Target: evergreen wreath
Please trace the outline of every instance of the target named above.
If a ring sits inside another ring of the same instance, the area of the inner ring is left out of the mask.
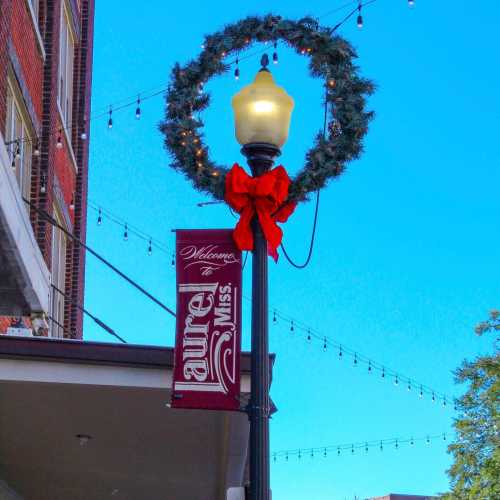
[[[307,195],[325,186],[328,180],[340,175],[349,161],[359,157],[363,149],[362,142],[374,113],[365,110],[367,96],[374,92],[374,83],[358,75],[358,68],[352,61],[357,58],[355,50],[347,41],[334,33],[334,29],[319,26],[317,21],[309,17],[296,21],[283,19],[278,16],[268,15],[264,17],[249,17],[226,27],[221,31],[207,36],[199,56],[182,67],[177,63],[172,71],[171,82],[166,93],[165,118],[158,127],[165,136],[164,145],[173,157],[172,167],[184,173],[193,183],[197,189],[211,194],[215,199],[224,200],[225,178],[228,168],[214,163],[209,157],[209,149],[203,140],[203,122],[195,116],[210,104],[210,96],[202,88],[211,77],[227,72],[231,66],[223,61],[227,56],[234,55],[247,48],[252,41],[273,43],[276,51],[277,44],[280,39],[300,54],[310,57],[309,67],[311,76],[324,80],[325,92],[329,117],[328,132],[325,136],[321,130],[317,135],[312,148],[307,152],[305,164],[292,181],[288,201],[301,201],[307,199]],[[237,67],[235,76],[240,75]],[[278,59],[275,51],[273,58]]]

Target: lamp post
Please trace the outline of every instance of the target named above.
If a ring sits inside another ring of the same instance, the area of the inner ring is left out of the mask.
[[[250,424],[250,500],[269,500],[270,490],[269,413],[270,415],[269,390],[268,302],[268,266],[267,243],[257,216],[252,220],[252,228],[254,239],[254,248],[252,254],[252,294],[251,389],[251,397],[248,409]],[[280,156],[280,149],[287,139],[291,115],[294,105],[293,99],[280,87],[276,85],[272,76],[267,67],[269,63],[268,55],[263,55],[261,62],[262,66],[253,83],[245,87],[233,97],[232,104],[235,117],[236,136],[252,172],[253,177],[261,176],[272,167],[275,157]]]

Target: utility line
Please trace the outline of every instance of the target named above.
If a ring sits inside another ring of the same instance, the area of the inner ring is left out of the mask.
[[[67,299],[73,305],[82,312],[89,317],[97,324],[107,332],[119,340],[123,343],[128,343],[120,336],[110,327],[79,304],[71,298],[69,294],[65,293],[52,283],[52,289]],[[58,326],[61,325],[57,322]]]
[[[278,308],[270,306],[269,313],[272,320],[272,325],[276,325],[279,320],[286,322],[289,326],[291,334],[299,330],[306,338],[307,342],[317,341],[325,351],[334,349],[338,351],[338,359],[342,360],[348,357],[353,361],[352,366],[355,367],[362,364],[366,366],[368,374],[379,373],[382,379],[392,378],[395,386],[406,385],[406,389],[415,392],[422,398],[426,395],[430,396],[430,400],[435,403],[439,401],[444,406],[452,405],[454,398],[433,389],[433,388],[395,370],[361,353],[355,349],[341,342],[335,340],[325,335],[298,319],[283,312]],[[156,242],[156,247],[167,255],[172,254],[164,245],[159,243],[142,230],[133,225],[127,227],[135,227],[137,231],[143,235],[142,239]],[[101,215],[109,217],[111,221],[125,228],[128,223],[108,210],[101,209]],[[251,298],[244,295],[245,300],[251,303]],[[248,256],[248,252],[245,258],[245,263]],[[112,214],[110,218],[108,214]]]
[[[138,92],[133,99],[131,96],[129,100],[123,98],[110,104],[105,108],[99,108],[103,110],[93,114],[89,118],[84,121],[85,130],[83,132],[87,135],[87,125],[93,120],[109,115],[110,111],[114,112],[122,110],[141,103],[157,96],[165,94],[169,87],[164,85],[149,92]],[[353,16],[360,8],[367,6],[376,2],[378,0],[370,0],[361,3],[332,28],[331,32],[334,33]],[[242,57],[236,57],[225,64],[229,66],[261,54],[268,50],[268,46],[252,52]],[[19,144],[23,142],[40,143],[40,137],[26,137],[14,139],[5,143],[6,145],[15,144]],[[359,2],[349,2],[316,18],[317,21],[334,13],[344,9],[353,4]],[[58,127],[49,133],[49,137],[54,136],[63,131],[70,132],[74,125],[63,127]]]
[[[135,281],[112,264],[106,259],[80,240],[70,232],[68,231],[62,226],[51,216],[45,211],[35,206],[35,204],[23,197],[23,200],[42,217],[52,225],[56,227],[62,231],[78,245],[82,247],[126,281],[159,306],[174,317],[176,316],[175,312],[151,294]]]

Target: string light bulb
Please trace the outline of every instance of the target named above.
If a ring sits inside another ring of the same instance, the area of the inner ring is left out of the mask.
[[[44,173],[42,173],[41,180],[40,188],[40,192],[41,194],[45,194],[46,192],[46,177]]]
[[[307,341],[310,342],[311,342],[311,333],[309,328],[308,330]]]
[[[21,157],[21,150],[19,141],[16,141],[16,146],[15,157],[16,159],[20,159]]]
[[[40,142],[38,138],[37,139],[35,145],[35,147],[33,153],[35,157],[41,156],[40,155]]]
[[[141,103],[140,96],[138,96],[137,101],[137,105],[135,113],[135,117],[136,119],[140,119],[141,115],[141,111],[140,104]]]
[[[84,116],[83,119],[82,131],[80,137],[82,141],[85,141],[87,139],[86,126],[86,116]]]
[[[175,256],[174,252],[172,252],[172,256],[171,265],[174,266],[175,266]]]
[[[69,206],[69,208],[72,212],[75,209],[74,194],[72,194]]]
[[[354,366],[357,366],[358,361],[357,359],[357,355],[355,352],[354,357],[354,362],[353,360]]]
[[[395,376],[394,385],[397,386],[399,385],[399,382],[398,375]]]
[[[414,445],[414,441],[413,436],[410,441],[410,445],[413,446]]]
[[[274,45],[274,50],[272,59],[274,64],[278,64],[278,58],[277,47],[277,43],[275,40]]]
[[[274,309],[273,314],[273,323],[276,323],[277,321],[276,311]]]
[[[323,346],[323,351],[326,352],[327,348],[327,340],[325,336]]]
[[[290,331],[293,332],[294,332],[294,324],[293,319],[291,322]]]
[[[408,5],[410,8],[414,7],[415,3],[415,0],[408,0]]]
[[[59,129],[59,130],[56,143],[56,147],[57,149],[61,149],[63,148],[62,137],[62,129]]]
[[[152,254],[152,241],[150,237],[148,245],[148,255],[151,256]]]
[[[126,223],[124,227],[123,239],[124,241],[128,241],[128,226]]]
[[[238,57],[236,60],[236,67],[234,73],[235,80],[239,80],[240,76],[239,61]]]
[[[419,398],[422,399],[424,395],[423,391],[423,387],[422,386],[420,387]]]
[[[357,27],[360,29],[364,28],[363,27],[363,18],[361,13],[362,5],[361,0],[358,0],[358,10],[357,23]]]
[[[100,207],[98,210],[98,215],[97,224],[99,227],[102,223],[102,211]]]
[[[382,378],[385,378],[385,369],[383,366],[382,371],[382,375],[381,373]]]
[[[407,390],[410,391],[411,391],[411,381],[408,381]]]
[[[343,350],[341,344],[339,347],[339,352],[338,354],[339,360],[342,360],[343,354]]]
[[[371,360],[370,362],[369,360],[368,367],[368,373],[370,373],[371,375],[372,371]]]
[[[112,111],[112,107],[110,106],[109,112],[108,125],[108,129],[112,129],[113,125]]]

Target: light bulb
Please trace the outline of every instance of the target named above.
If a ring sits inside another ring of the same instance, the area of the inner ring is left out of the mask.
[[[257,102],[253,103],[254,111],[257,113],[269,113],[273,110],[275,106],[273,102],[269,101],[255,101]]]

